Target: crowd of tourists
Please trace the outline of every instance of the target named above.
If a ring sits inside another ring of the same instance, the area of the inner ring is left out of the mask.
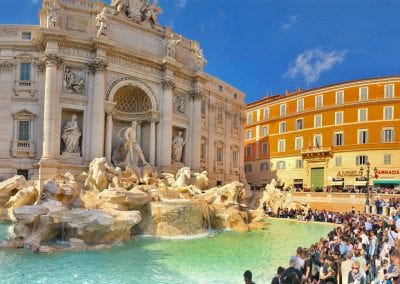
[[[276,217],[329,222],[340,224],[328,234],[327,238],[323,238],[308,248],[298,248],[295,255],[291,257],[287,267],[278,267],[276,276],[272,279],[272,284],[289,284],[308,283],[331,284],[349,284],[354,283],[358,284],[377,283],[387,284],[392,283],[400,283],[400,243],[398,243],[398,232],[400,228],[400,213],[394,213],[387,217],[380,215],[364,214],[353,210],[351,212],[343,213],[313,210],[306,212],[299,210],[279,210]]]

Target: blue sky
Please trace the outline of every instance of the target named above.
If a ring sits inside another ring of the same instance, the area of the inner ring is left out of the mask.
[[[188,38],[200,41],[205,56],[208,62],[204,70],[247,93],[246,102],[256,101],[266,95],[284,93],[286,89],[294,90],[298,87],[306,89],[352,80],[400,74],[400,1],[376,1],[360,0],[356,1],[338,0],[334,1],[248,0],[159,0],[159,4],[165,12],[158,19],[163,26],[170,26],[178,33]],[[37,24],[37,12],[41,5],[41,0],[0,0],[0,24]]]

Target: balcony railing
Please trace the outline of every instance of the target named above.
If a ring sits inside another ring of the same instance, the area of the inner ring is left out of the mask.
[[[332,150],[330,146],[326,146],[322,147],[314,147],[302,148],[301,150],[301,154],[306,154],[323,153],[330,153]]]
[[[32,141],[18,140],[14,140],[13,142],[12,140],[11,150],[12,156],[15,157],[19,158],[26,157],[30,157],[30,158],[34,157],[35,151],[35,143]]]

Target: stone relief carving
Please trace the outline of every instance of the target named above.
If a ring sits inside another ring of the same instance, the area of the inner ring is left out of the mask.
[[[203,52],[198,43],[196,43],[194,51],[194,71],[201,71],[207,62],[207,61],[204,57]]]
[[[165,47],[165,57],[170,57],[168,58],[176,59],[176,47],[182,39],[182,37],[180,34],[178,38],[176,38],[172,33],[169,38],[166,42]]]
[[[0,73],[3,72],[10,72],[14,69],[15,63],[6,61],[2,61],[4,62],[0,62]]]
[[[107,36],[108,20],[108,11],[107,7],[104,7],[101,13],[99,13],[96,17],[97,36],[98,37],[103,36]]]
[[[178,135],[175,136],[172,142],[172,162],[175,163],[181,163],[183,151],[183,147],[185,146],[186,142],[182,136],[183,134],[181,130],[180,132],[179,130]]]
[[[169,77],[164,77],[162,80],[162,86],[164,89],[171,88],[173,89],[175,87],[175,83],[173,79]]]
[[[47,28],[53,28],[57,27],[59,14],[60,8],[56,3],[51,3],[53,4],[49,4],[48,8],[47,17]]]
[[[64,73],[64,88],[73,92],[74,93],[81,94],[84,92],[85,88],[85,79],[84,70],[77,70],[73,69],[70,67],[66,67]]]
[[[81,135],[81,131],[78,123],[76,119],[77,119],[77,115],[73,114],[70,121],[66,123],[63,129],[62,138],[65,145],[64,149],[63,154],[67,153],[80,154],[80,150],[79,141]]]
[[[183,95],[179,95],[174,97],[174,111],[178,113],[183,114],[185,113],[185,97]]]

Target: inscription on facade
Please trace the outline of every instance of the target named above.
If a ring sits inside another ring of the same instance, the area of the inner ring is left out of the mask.
[[[86,19],[76,17],[68,16],[67,17],[67,23],[66,28],[69,30],[85,32],[87,27],[88,27],[88,23]]]

